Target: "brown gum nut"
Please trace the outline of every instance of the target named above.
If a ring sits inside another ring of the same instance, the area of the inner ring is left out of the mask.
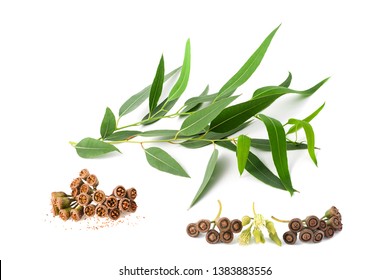
[[[95,210],[96,206],[91,204],[87,205],[84,209],[84,214],[89,217],[91,217],[95,215]]]
[[[131,205],[130,201],[131,200],[127,198],[123,198],[119,200],[118,206],[121,211],[125,211],[125,212],[129,211]]]
[[[327,226],[326,221],[322,220],[320,220],[320,222],[319,229],[323,231],[325,230]]]
[[[288,228],[289,226],[290,231],[297,232],[301,231],[303,228],[303,224],[301,220],[302,219],[296,218],[295,218],[291,220],[290,221],[288,224]]]
[[[112,209],[117,208],[118,204],[118,199],[114,196],[110,196],[106,198],[105,205],[108,207],[106,208]]]
[[[59,212],[59,214],[60,218],[64,221],[67,221],[68,220],[70,216],[70,212],[69,209],[61,209]]]
[[[199,231],[197,227],[197,224],[193,223],[189,223],[191,224],[188,224],[186,230],[187,234],[191,237],[197,237],[199,235]]]
[[[98,205],[95,209],[95,214],[99,217],[107,217],[108,213],[108,208],[106,206],[102,205]]]
[[[78,207],[76,208],[71,210],[70,213],[71,218],[75,221],[79,221],[81,219],[84,214],[84,207]]]
[[[128,211],[128,212],[132,213],[136,212],[136,211],[138,207],[135,201],[134,200],[130,200],[130,207]]]
[[[316,230],[314,233],[313,241],[314,243],[318,243],[322,241],[324,237],[325,234],[324,233],[322,230]]]
[[[120,186],[115,187],[113,191],[114,196],[118,197],[119,198],[124,198],[126,195],[126,190],[123,186],[119,185]]]
[[[91,203],[92,199],[90,195],[83,193],[82,193],[78,195],[76,199],[77,199],[78,204],[82,206],[85,206]]]
[[[231,222],[230,228],[233,233],[240,233],[242,229],[242,224],[241,220],[237,219],[233,219]]]
[[[333,227],[329,226],[327,226],[324,232],[326,237],[328,238],[332,238],[334,235],[334,231]]]
[[[197,225],[199,232],[204,233],[206,233],[210,228],[210,221],[206,219],[202,219],[197,222]]]
[[[110,209],[108,210],[108,214],[109,218],[113,220],[117,220],[120,216],[120,214],[121,214],[119,209],[117,208],[113,208],[115,209]]]
[[[70,185],[70,188],[73,189],[79,187],[83,184],[83,180],[80,178],[76,178],[74,179],[73,179]]]
[[[134,200],[137,196],[137,190],[134,188],[129,188],[131,189],[127,189],[126,192],[126,197],[132,200]]]
[[[80,189],[80,193],[92,194],[93,192],[92,188],[87,184],[82,184],[84,185],[81,185]]]
[[[91,174],[87,177],[87,179],[86,180],[89,185],[95,188],[98,186],[99,182],[97,177],[95,176],[97,175]]]
[[[74,187],[76,188],[72,188],[71,192],[71,196],[73,197],[77,197],[80,193],[80,188],[82,187]]]
[[[283,239],[286,244],[291,245],[295,244],[297,239],[297,233],[292,231],[288,231],[283,234]]]
[[[206,241],[210,244],[214,244],[218,243],[220,239],[220,234],[214,229],[212,229],[208,231],[206,235]]]
[[[219,231],[225,231],[229,229],[230,229],[230,221],[227,217],[223,217],[219,219],[217,223],[217,227],[221,230]]]
[[[313,215],[308,216],[305,220],[306,226],[306,227],[311,229],[314,230],[318,228],[320,224],[320,221],[318,217]]]
[[[341,221],[338,228],[338,231],[342,231],[343,227],[343,225]]]
[[[101,190],[98,190],[94,192],[92,196],[93,201],[94,201],[99,204],[103,204],[106,198],[106,197],[105,193]]]
[[[299,235],[299,239],[303,242],[311,242],[313,239],[313,231],[311,229],[307,228],[306,228],[301,231],[300,231]]]
[[[84,180],[88,179],[87,178],[90,174],[88,170],[86,169],[82,169],[79,174],[79,177],[83,179]]]
[[[337,216],[334,216],[329,219],[327,224],[334,228],[334,229],[338,230],[340,223],[340,221]]]
[[[224,231],[220,232],[220,241],[222,241],[224,243],[231,243],[233,241],[234,237],[234,235],[232,231],[230,230],[226,230],[228,231]]]

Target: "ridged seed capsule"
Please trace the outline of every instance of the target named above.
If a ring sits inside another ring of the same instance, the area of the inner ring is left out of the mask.
[[[197,225],[199,232],[204,233],[206,233],[210,228],[210,221],[206,219],[202,219],[197,222]]]
[[[314,233],[313,241],[314,243],[318,243],[321,242],[324,237],[325,234],[324,233],[322,230],[316,230]]]
[[[286,244],[291,245],[295,244],[297,240],[297,233],[296,233],[292,231],[288,231],[283,234],[283,239]]]
[[[217,227],[218,227],[220,231],[225,231],[229,229],[230,227],[230,219],[227,218],[227,217],[223,217],[219,219],[217,223]]]
[[[87,205],[84,209],[84,214],[89,217],[91,217],[95,215],[96,206],[92,204]]]
[[[318,217],[313,215],[309,216],[305,219],[306,226],[311,229],[314,230],[318,228],[320,224],[320,221]]]
[[[306,228],[301,231],[300,231],[299,235],[299,239],[303,242],[311,242],[313,239],[313,231],[311,229],[307,228]]]
[[[199,231],[197,226],[198,225],[194,223],[190,223],[189,225],[188,223],[186,230],[187,234],[191,237],[197,237],[199,235]]]
[[[208,231],[206,235],[206,241],[211,244],[215,244],[219,242],[220,238],[220,235],[216,230],[212,229]]]
[[[233,241],[234,237],[234,235],[232,231],[230,230],[226,230],[228,231],[224,231],[220,232],[220,241],[224,243],[231,243]]]
[[[290,221],[288,224],[288,228],[289,226],[290,231],[297,232],[301,231],[303,228],[303,224],[301,220],[302,219],[296,218],[295,218],[291,220]]]
[[[126,189],[122,186],[120,185],[116,187],[113,191],[114,196],[116,196],[118,198],[124,198],[126,195]]]
[[[243,227],[243,226],[242,222],[238,219],[233,219],[231,222],[230,228],[233,233],[240,233]]]

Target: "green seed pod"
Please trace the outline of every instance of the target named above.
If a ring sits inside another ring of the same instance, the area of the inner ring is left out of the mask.
[[[224,231],[220,232],[220,241],[224,243],[230,243],[232,242],[234,238],[234,233],[230,230],[226,230],[228,231]]]
[[[220,235],[216,230],[212,229],[210,230],[206,233],[206,241],[210,244],[215,244],[219,242],[220,240]]]
[[[217,227],[218,227],[220,231],[225,231],[229,230],[230,226],[230,219],[227,218],[227,217],[223,217],[219,219],[217,223]]]
[[[70,213],[71,218],[75,221],[79,221],[82,217],[84,214],[84,207],[79,205],[80,206],[78,206],[74,209],[71,210]]]
[[[292,231],[288,231],[283,234],[283,239],[286,244],[291,245],[295,244],[297,239],[297,233]]]
[[[324,217],[331,218],[329,217],[335,216],[339,213],[338,209],[334,206],[331,207],[331,208],[326,211]]]
[[[60,191],[58,192],[52,192],[51,194],[51,198],[54,199],[58,197],[68,197],[68,195],[64,192]]]
[[[303,242],[311,242],[313,239],[313,232],[312,230],[308,228],[304,228],[301,232],[300,230],[299,237],[299,239]]]
[[[269,236],[272,241],[279,246],[283,245],[282,244],[282,243],[278,236],[276,232],[274,233],[269,233]]]
[[[198,225],[194,223],[190,223],[189,225],[188,223],[186,230],[187,234],[191,237],[197,237],[199,235],[199,231],[197,226]]]
[[[274,223],[272,221],[266,220],[266,227],[270,235],[271,233],[275,235],[276,235],[276,231],[274,225]]]
[[[247,225],[251,222],[251,218],[248,216],[244,216],[242,219],[242,226],[246,226]]]
[[[314,243],[318,243],[321,242],[324,237],[325,234],[324,233],[322,230],[316,230],[314,233],[313,241]]]
[[[95,215],[96,206],[92,204],[90,204],[84,207],[84,214],[89,217],[91,217]]]
[[[252,232],[253,235],[256,243],[265,243],[265,240],[263,232],[257,227],[256,226]]]
[[[197,225],[199,232],[203,233],[207,233],[205,232],[209,231],[210,227],[210,221],[206,219],[202,219],[197,222]]]
[[[305,221],[307,228],[309,228],[313,230],[317,229],[320,225],[320,221],[318,217],[313,215],[309,216],[305,219]]]
[[[230,228],[233,233],[240,233],[243,227],[243,225],[241,221],[237,219],[233,219],[231,222]]]
[[[302,219],[296,218],[295,218],[291,220],[290,221],[288,224],[288,228],[289,226],[290,231],[296,232],[300,232],[303,228],[303,224],[301,220]]]

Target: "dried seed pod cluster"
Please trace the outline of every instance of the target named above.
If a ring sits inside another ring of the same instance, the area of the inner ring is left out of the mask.
[[[113,220],[117,220],[122,213],[133,213],[137,210],[137,206],[135,199],[137,196],[137,192],[135,188],[126,189],[126,188],[120,185],[114,188],[111,195],[106,195],[104,191],[96,189],[99,184],[99,181],[95,174],[90,174],[87,169],[82,169],[79,174],[79,177],[73,179],[70,185],[71,190],[71,194],[69,195],[62,191],[56,192],[52,192],[51,196],[52,210],[53,215],[55,216],[59,215],[61,219],[65,221],[71,218],[75,221],[79,221],[84,215],[88,217],[96,216],[101,217],[107,217]]]
[[[342,222],[342,218],[340,213],[338,209],[334,206],[327,210],[324,216],[320,219],[313,215],[307,217],[303,220],[296,218],[286,222],[288,222],[289,231],[288,231],[283,234],[283,239],[285,243],[291,245],[295,244],[298,238],[302,242],[309,242],[318,243],[322,241],[324,237],[328,238],[332,238],[336,231],[341,231],[343,226]]]
[[[242,224],[239,219],[235,219],[231,220],[225,217],[221,217],[217,221],[212,221],[205,219],[200,220],[196,223],[192,223],[188,224],[186,229],[187,233],[190,237],[198,237],[200,233],[206,233],[205,237],[206,241],[210,244],[215,244],[220,242],[225,243],[230,243],[233,241],[235,233],[240,233],[242,229]],[[210,227],[213,223],[213,228]],[[216,225],[217,229],[214,229]]]

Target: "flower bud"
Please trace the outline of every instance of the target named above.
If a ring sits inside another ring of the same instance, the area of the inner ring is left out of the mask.
[[[248,216],[244,216],[242,219],[242,226],[246,226],[247,225],[251,222],[251,218]]]
[[[67,221],[69,219],[70,215],[71,208],[70,207],[68,208],[60,209],[59,214],[60,218],[64,221]]]
[[[282,243],[278,236],[276,232],[274,233],[269,233],[269,236],[272,241],[279,246],[283,245],[282,244]]]
[[[130,209],[130,199],[126,198],[123,198],[119,200],[118,206],[121,211],[128,212]]]
[[[254,225],[255,227],[259,227],[263,226],[264,222],[264,217],[260,214],[255,214],[254,219]]]
[[[325,234],[324,233],[322,230],[316,230],[314,233],[313,241],[314,243],[318,243],[321,242],[324,237]]]
[[[197,225],[199,232],[204,233],[206,233],[210,228],[210,221],[206,219],[202,219],[197,222]]]
[[[114,196],[110,196],[106,198],[105,204],[109,209],[113,209],[117,207],[118,205],[118,199]]]
[[[108,208],[104,205],[98,205],[95,209],[95,214],[99,217],[107,217],[108,213]]]
[[[98,190],[94,192],[92,196],[93,201],[94,201],[99,204],[105,203],[104,202],[106,198],[106,197],[105,193],[101,190]]]
[[[56,206],[60,209],[64,209],[70,207],[71,202],[75,201],[76,200],[66,197],[57,197],[56,200]]]
[[[83,184],[83,180],[80,178],[76,178],[74,179],[73,179],[70,185],[70,188],[73,189],[79,187]]]
[[[116,187],[115,188],[113,191],[114,196],[116,196],[118,198],[124,198],[126,195],[126,189],[122,186],[120,185]]]
[[[216,230],[212,229],[210,230],[206,233],[206,241],[210,244],[214,244],[218,243],[220,239],[220,235]]]
[[[84,207],[79,205],[80,206],[78,206],[74,209],[71,210],[70,213],[71,218],[75,221],[79,221],[82,217],[84,213]]]
[[[129,188],[131,189],[127,189],[126,192],[126,197],[132,200],[136,200],[135,199],[137,196],[137,190],[134,188]]]
[[[240,233],[243,227],[243,226],[242,222],[238,219],[233,219],[231,222],[230,228],[233,233]]]
[[[274,225],[274,223],[272,221],[266,220],[266,227],[270,235],[271,233],[275,235],[276,235],[276,231]]]
[[[80,193],[83,193],[91,195],[93,193],[93,189],[87,184],[82,184],[84,185],[81,185],[80,189]]]
[[[85,206],[84,210],[84,214],[89,217],[91,217],[95,215],[96,206],[92,204],[88,204],[90,205]]]
[[[313,232],[312,230],[308,228],[304,228],[301,232],[300,230],[299,237],[299,239],[303,242],[311,242],[313,239]]]
[[[288,224],[288,228],[289,226],[290,231],[296,232],[300,232],[303,228],[303,224],[301,220],[302,219],[296,218],[295,218],[291,220],[290,221]]]
[[[251,226],[247,228],[248,229],[243,230],[239,236],[239,239],[238,240],[240,245],[248,245],[250,241],[251,237]]]
[[[186,230],[187,234],[191,237],[197,237],[199,235],[199,231],[197,226],[198,225],[194,223],[190,223],[189,225],[188,223]]]
[[[108,210],[108,214],[109,218],[113,220],[117,220],[120,216],[120,214],[121,214],[119,209],[117,208],[113,208],[115,209],[110,209]]]
[[[86,169],[82,169],[79,174],[79,177],[83,179],[84,180],[86,180],[90,174],[88,170]]]
[[[98,186],[99,182],[97,177],[95,176],[97,175],[91,174],[87,177],[87,179],[86,180],[88,184],[94,188],[96,188]]]
[[[329,225],[335,229],[337,230],[339,228],[340,222],[338,218],[336,217],[338,216],[333,216],[327,221],[327,225]]]
[[[328,225],[325,230],[324,233],[325,233],[325,237],[330,238],[332,238],[334,236],[334,232],[335,232],[333,228],[333,227]]]
[[[338,209],[334,206],[331,207],[331,208],[326,211],[324,217],[331,218],[329,217],[335,216],[339,213]]]
[[[292,231],[288,231],[283,234],[283,239],[286,244],[292,245],[296,243],[297,237],[297,233]]]
[[[219,219],[217,223],[217,227],[218,227],[220,231],[225,231],[229,229],[230,227],[230,221],[227,217],[223,217]]]
[[[254,237],[256,243],[265,243],[265,240],[263,232],[257,227],[255,227],[252,233]]]
[[[320,222],[319,218],[313,215],[309,216],[305,219],[305,221],[307,228],[309,228],[313,230],[317,229],[319,227],[320,223]]]
[[[84,206],[85,206],[91,203],[92,201],[92,199],[90,195],[83,193],[82,193],[78,195],[76,199],[77,199],[79,205]]]
[[[220,238],[218,239],[224,243],[231,243],[233,241],[234,237],[234,235],[232,231],[230,230],[226,230],[228,231],[224,231],[220,232]]]
[[[327,225],[326,221],[322,220],[320,220],[319,228],[317,228],[323,231],[325,230]]]

